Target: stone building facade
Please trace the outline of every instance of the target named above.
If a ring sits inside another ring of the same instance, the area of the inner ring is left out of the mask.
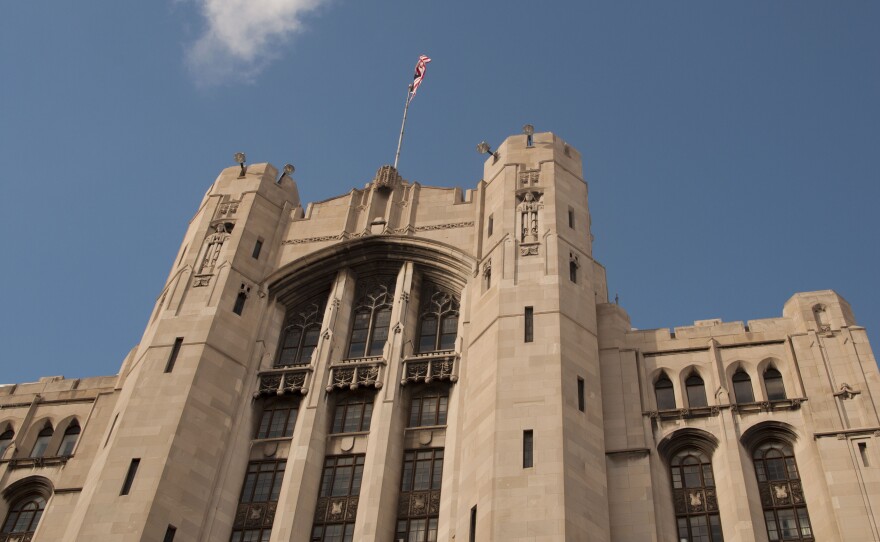
[[[702,321],[676,329],[633,330],[623,308],[607,298],[604,268],[592,256],[588,195],[579,153],[552,133],[510,136],[485,162],[483,178],[473,190],[427,187],[403,179],[387,165],[363,188],[302,208],[294,181],[267,164],[228,168],[213,183],[193,217],[139,345],[126,357],[117,376],[76,379],[57,377],[0,388],[0,542],[21,541],[513,541],[657,541],[880,540],[876,509],[880,495],[880,421],[874,397],[880,398],[878,370],[864,329],[858,326],[848,303],[831,290],[794,294],[779,317],[741,322]]]

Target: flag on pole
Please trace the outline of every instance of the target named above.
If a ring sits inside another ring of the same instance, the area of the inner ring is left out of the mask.
[[[417,90],[421,84],[424,78],[426,70],[426,64],[431,62],[431,59],[425,55],[420,55],[419,59],[415,67],[414,79],[411,85],[411,90],[410,99],[415,96]]]

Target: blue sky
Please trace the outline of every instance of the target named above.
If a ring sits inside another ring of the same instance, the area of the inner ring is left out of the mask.
[[[419,53],[431,55],[427,78],[411,108],[400,168],[404,178],[431,185],[473,187],[482,175],[482,159],[473,148],[483,139],[495,145],[526,123],[556,133],[583,153],[592,209],[595,257],[607,267],[609,287],[639,328],[685,326],[697,319],[743,320],[781,315],[782,305],[794,292],[833,288],[846,297],[877,348],[880,343],[880,221],[878,217],[880,136],[880,2],[536,2],[532,1],[356,2],[349,0],[183,0],[128,2],[14,2],[4,5],[4,30],[0,35],[0,149],[4,150],[0,221],[5,237],[0,277],[5,288],[0,335],[0,382],[32,381],[47,374],[77,377],[115,373],[127,351],[137,343],[200,197],[237,150],[246,151],[250,162],[293,163],[303,202],[322,200],[367,182],[378,167],[393,160],[406,86]]]

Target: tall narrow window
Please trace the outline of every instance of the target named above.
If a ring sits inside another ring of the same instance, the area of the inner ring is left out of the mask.
[[[74,419],[68,426],[64,433],[64,435],[59,447],[57,455],[63,457],[71,456],[75,447],[81,431],[79,423]]]
[[[45,427],[40,431],[35,442],[30,455],[31,458],[41,458],[45,455],[49,442],[54,434],[52,426],[47,423]]]
[[[275,363],[275,367],[284,367],[311,364],[312,356],[318,345],[325,306],[326,293],[320,295],[311,302],[305,304],[288,316],[287,324],[284,330],[278,354]]]
[[[172,525],[168,525],[166,531],[165,535],[162,542],[173,542],[176,534],[176,528]]]
[[[578,275],[578,263],[574,260],[570,260],[569,264],[570,278],[571,283],[577,283]]]
[[[670,468],[673,488],[673,500],[676,514],[679,542],[723,542],[714,478],[710,458],[700,450],[690,448],[678,452],[672,459]]]
[[[262,413],[255,438],[260,439],[290,437],[292,436],[298,412],[298,401],[294,399],[289,399],[286,398],[273,401],[269,399],[266,403]]]
[[[234,304],[233,311],[236,314],[240,316],[243,312],[243,311],[247,297],[246,293],[242,291],[238,293]]]
[[[329,456],[325,458],[311,541],[316,542],[352,542],[359,494],[363,473],[364,455],[348,455],[346,456]]]
[[[676,408],[675,398],[673,384],[665,373],[663,373],[654,384],[655,394],[658,410],[668,410]]]
[[[431,387],[425,388],[418,391],[414,392],[411,400],[408,427],[418,427],[425,426],[446,425],[447,421],[448,399],[448,388],[435,388]]]
[[[533,307],[525,307],[524,314],[524,342],[533,342],[534,338],[534,312]]]
[[[409,542],[435,542],[437,538],[440,496],[443,465],[443,449],[429,449],[425,450],[405,450],[402,472],[400,502],[395,540],[405,540]]]
[[[482,277],[482,290],[484,293],[491,288],[492,280],[491,259],[483,266]]]
[[[734,374],[732,378],[735,399],[737,403],[747,403],[754,402],[754,395],[750,377],[744,370],[738,369]]]
[[[585,382],[583,378],[579,377],[577,379],[578,407],[581,412],[585,412]]]
[[[870,467],[870,464],[868,456],[867,447],[867,442],[859,442],[858,447],[859,453],[864,467]]]
[[[173,369],[183,342],[183,337],[177,337],[172,347],[172,349],[166,364],[164,372],[169,374]]]
[[[255,243],[254,248],[252,254],[253,259],[258,259],[260,255],[263,244],[263,240],[262,239],[258,239]]]
[[[345,433],[369,431],[373,407],[374,395],[363,393],[347,393],[337,400],[335,408],[334,416],[331,433]]]
[[[487,223],[487,237],[491,237],[493,234],[494,223],[494,219],[493,215],[489,215]]]
[[[703,379],[698,374],[694,373],[686,379],[685,383],[688,402],[688,406],[691,408],[708,406],[707,398]]]
[[[286,463],[283,459],[279,461],[256,461],[249,463],[239,502],[238,508],[234,521],[231,542],[259,542],[268,541],[270,537],[275,514],[276,507],[273,503],[278,503]]]
[[[569,228],[574,228],[575,226],[575,222],[574,213],[573,209],[569,208],[568,213],[568,224]]]
[[[477,505],[474,505],[471,509],[470,513],[470,517],[469,542],[476,542],[477,515]]]
[[[805,499],[792,447],[787,442],[771,441],[758,446],[753,453],[753,458],[769,540],[774,541],[783,540],[814,541],[810,520],[805,503]]]
[[[421,313],[419,325],[419,352],[423,353],[437,351],[450,350],[454,348],[458,330],[459,302],[457,296],[431,285],[423,289],[422,294]]]
[[[781,400],[786,399],[786,394],[781,373],[776,369],[770,366],[764,373],[763,377],[768,400]]]
[[[388,338],[389,332],[394,291],[394,277],[384,277],[369,281],[359,288],[353,315],[348,354],[348,358],[355,358],[375,356],[381,355]]]
[[[123,485],[120,492],[121,497],[130,493],[138,468],[139,468],[140,458],[132,458],[130,465],[125,477]]]
[[[534,449],[533,451],[534,443],[533,430],[523,430],[523,468],[531,468],[534,464]]]
[[[3,459],[6,451],[12,443],[15,435],[14,431],[10,428],[3,432],[0,436],[0,459]]]
[[[46,499],[42,496],[31,493],[15,501],[14,501],[9,511],[6,519],[0,532],[0,539],[5,540],[30,540],[38,526],[42,515],[45,509]]]

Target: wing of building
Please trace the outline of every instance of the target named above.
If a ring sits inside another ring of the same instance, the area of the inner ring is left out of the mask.
[[[39,382],[0,387],[0,542],[51,541],[377,541],[660,541],[880,541],[875,505],[880,506],[880,435],[878,370],[864,329],[858,326],[848,303],[831,290],[795,294],[776,317],[743,322],[697,321],[692,327],[634,331],[624,309],[607,298],[605,270],[592,256],[588,194],[579,153],[551,132],[509,137],[485,163],[482,179],[473,190],[438,188],[407,181],[387,165],[364,188],[302,208],[294,181],[266,163],[226,169],[220,174],[198,207],[140,342],[125,359],[117,376],[79,379],[45,378]]]

